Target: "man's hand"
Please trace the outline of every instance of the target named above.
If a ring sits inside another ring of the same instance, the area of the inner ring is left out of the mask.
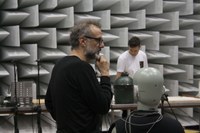
[[[96,60],[96,66],[99,71],[101,74],[101,76],[109,76],[109,67],[110,65],[106,58],[102,55],[101,54],[98,60]]]

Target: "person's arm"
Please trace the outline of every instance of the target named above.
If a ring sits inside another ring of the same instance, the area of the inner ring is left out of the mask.
[[[111,90],[111,85],[110,78],[107,72],[101,74],[100,78],[100,82],[98,81],[95,73],[93,68],[88,64],[80,64],[78,71],[75,73],[79,74],[77,81],[79,82],[81,89],[81,96],[90,108],[90,109],[99,114],[105,114],[109,111],[112,98],[113,94]]]
[[[115,75],[115,80],[117,80],[120,76],[121,78],[122,73],[123,72],[117,72],[116,77]]]
[[[54,81],[50,81],[49,86],[48,85],[47,91],[45,97],[45,105],[47,109],[47,110],[51,115],[54,120],[56,120],[56,118],[53,106],[52,97],[51,92],[51,88],[53,83],[52,82]]]
[[[47,109],[47,110],[51,115],[54,120],[56,119],[53,111],[53,106],[51,96],[50,90],[48,89],[46,94],[45,97],[45,105]]]
[[[125,63],[123,59],[119,56],[118,60],[117,61],[117,74],[116,72],[115,80],[119,78],[125,70]]]

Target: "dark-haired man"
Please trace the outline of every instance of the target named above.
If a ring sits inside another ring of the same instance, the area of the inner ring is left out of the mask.
[[[117,73],[115,79],[119,78],[122,74],[123,73],[125,72],[129,74],[129,77],[133,78],[134,74],[141,68],[146,67],[148,67],[148,63],[146,54],[141,50],[140,49],[141,45],[139,37],[133,36],[128,42],[129,49],[127,50],[119,56],[117,63]],[[127,111],[125,110],[123,110],[122,117],[126,117],[127,115]]]
[[[148,67],[148,63],[146,54],[141,50],[140,49],[141,45],[140,43],[140,39],[138,37],[134,36],[128,41],[128,43],[129,49],[120,55],[117,62],[117,70],[116,79],[120,77],[123,72],[127,72],[132,79],[134,74],[134,73],[141,68],[146,67]]]

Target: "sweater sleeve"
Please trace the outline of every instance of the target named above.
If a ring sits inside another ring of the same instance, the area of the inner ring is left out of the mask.
[[[51,77],[47,90],[45,97],[45,105],[47,110],[51,115],[54,120],[56,120],[56,115],[54,114],[56,114],[54,105],[53,104],[53,99],[52,95],[53,87],[52,89],[54,82],[53,84],[53,80],[54,76],[52,77]],[[53,73],[52,74],[53,76]]]
[[[52,110],[54,110],[52,100],[50,87],[48,87],[47,92],[45,96],[45,105],[48,111],[51,115],[54,120],[56,119],[55,114],[54,116],[55,112]]]
[[[100,77],[100,82],[98,81],[95,73],[93,69],[90,65],[85,65],[81,67],[83,69],[80,69],[79,80],[82,92],[81,93],[83,98],[89,107],[95,112],[99,114],[105,114],[109,111],[112,98],[113,95],[111,89],[110,77],[106,76],[104,76]]]

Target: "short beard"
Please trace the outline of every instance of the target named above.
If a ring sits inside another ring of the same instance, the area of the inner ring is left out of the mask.
[[[87,60],[90,61],[90,60],[94,60],[96,56],[95,57],[96,53],[88,52],[89,53],[85,53],[87,54],[85,55]]]

